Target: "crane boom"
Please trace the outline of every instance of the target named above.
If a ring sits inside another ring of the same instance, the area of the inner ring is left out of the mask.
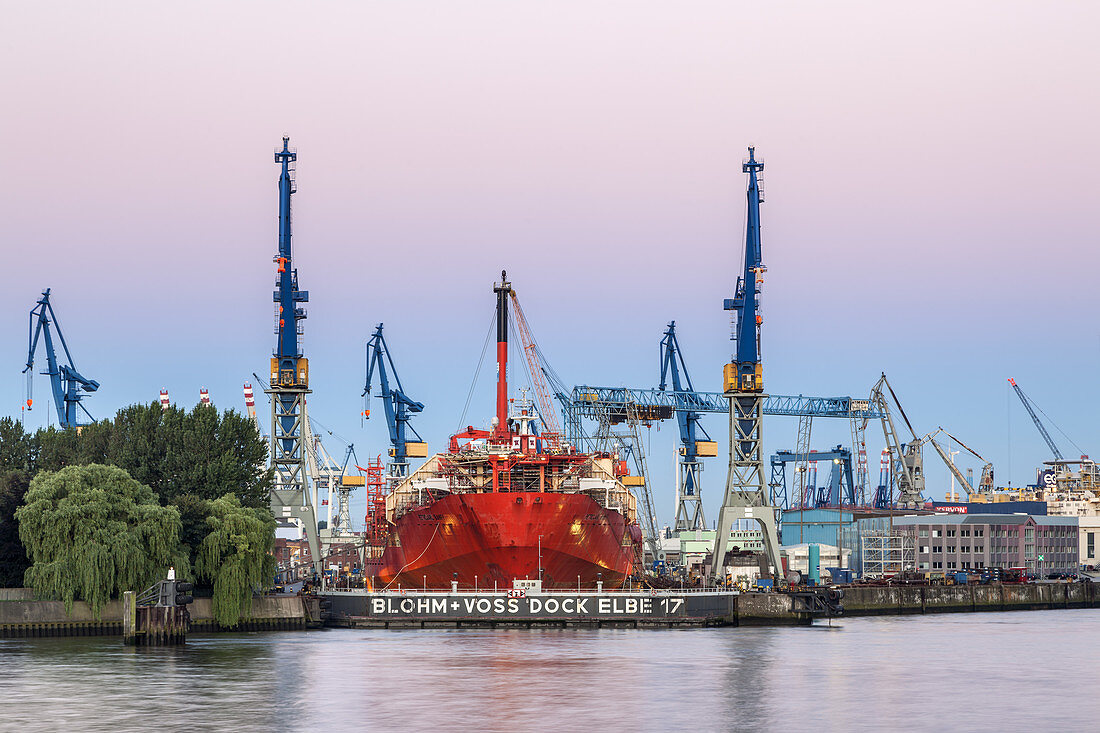
[[[960,484],[964,490],[969,498],[974,492],[973,488],[959,469],[951,460],[944,449],[935,439],[935,433],[931,433],[924,439],[928,442],[931,443],[949,470]],[[947,433],[941,429],[935,432],[941,432]]]
[[[1058,461],[1064,460],[1063,456],[1038,416],[1029,400],[1013,378],[1009,378],[1008,381],[1012,386],[1037,428],[1053,454]]]
[[[31,410],[33,403],[32,378],[35,354],[40,336],[43,340],[48,368],[44,373],[50,377],[50,382],[59,424],[64,429],[78,426],[77,408],[81,409],[90,419],[94,419],[81,402],[83,396],[81,392],[91,393],[97,391],[100,385],[96,380],[86,378],[76,370],[72,357],[49,299],[51,290],[47,288],[30,312],[28,357],[24,372],[28,375],[27,398],[27,408]],[[53,339],[53,331],[55,331],[68,363],[59,365]]]
[[[519,303],[516,291],[513,288],[510,292],[514,312],[516,325],[521,339],[523,349],[529,368],[530,375],[539,405],[539,415],[546,433],[561,435],[562,431],[557,419],[551,397],[551,391],[547,382],[535,342],[532,336],[523,311]]]
[[[426,457],[426,444],[409,423],[413,414],[420,413],[424,408],[423,404],[412,399],[405,394],[383,334],[383,324],[379,323],[367,346],[366,380],[362,396],[369,399],[374,375],[378,374],[379,388],[384,408],[389,436],[392,447],[390,451],[389,478],[398,479],[408,476],[408,458],[411,447],[416,456]],[[365,407],[363,416],[370,419],[369,403]],[[408,433],[416,437],[415,441],[409,440]]]
[[[705,455],[716,455],[717,447],[700,423],[701,415],[699,411],[689,409],[676,411],[681,443],[679,454],[675,527],[676,531],[705,529],[706,525],[702,504],[699,482],[702,466],[699,460],[700,432],[705,441]],[[688,404],[698,401],[675,332],[675,321],[669,325],[660,343],[661,355],[661,375],[659,390],[664,391],[670,378],[672,390]]]

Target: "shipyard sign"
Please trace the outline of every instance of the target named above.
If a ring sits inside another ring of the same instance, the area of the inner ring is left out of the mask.
[[[540,619],[638,619],[686,618],[688,605],[684,596],[615,593],[603,595],[589,594],[534,595],[523,597],[421,594],[397,595],[373,595],[366,599],[366,616],[381,619],[475,619],[479,620]]]

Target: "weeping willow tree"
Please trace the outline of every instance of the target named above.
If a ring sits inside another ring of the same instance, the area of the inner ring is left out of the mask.
[[[251,602],[254,591],[268,587],[272,584],[276,566],[273,554],[275,521],[269,510],[242,506],[238,496],[227,494],[210,502],[207,522],[209,529],[199,548],[195,567],[198,577],[213,584],[213,615],[216,622],[223,627],[233,627],[251,616]]]
[[[180,553],[179,538],[181,523],[177,509],[160,505],[151,489],[132,478],[125,470],[112,466],[90,464],[40,472],[31,483],[22,506],[16,511],[20,537],[31,562],[23,581],[41,597],[52,597],[65,601],[67,613],[76,599],[88,601],[97,619],[108,599],[130,589],[140,591],[165,574],[170,565],[184,578],[188,575],[186,556]]]

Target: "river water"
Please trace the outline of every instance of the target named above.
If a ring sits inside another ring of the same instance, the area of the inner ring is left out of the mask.
[[[0,640],[0,730],[149,730],[163,722],[165,730],[305,731],[330,730],[620,731],[997,730],[1093,731],[1100,727],[1100,610],[1043,611],[844,619],[802,628],[642,630],[341,630],[195,635],[179,648],[128,648],[116,637]]]

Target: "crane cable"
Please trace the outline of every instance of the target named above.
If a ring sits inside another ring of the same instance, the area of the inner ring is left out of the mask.
[[[496,321],[495,311],[494,316],[490,320],[489,327],[487,331],[478,363],[473,376],[463,410],[460,416],[459,423],[454,432],[455,434],[462,432],[466,418],[474,393],[479,375],[482,368]]]

